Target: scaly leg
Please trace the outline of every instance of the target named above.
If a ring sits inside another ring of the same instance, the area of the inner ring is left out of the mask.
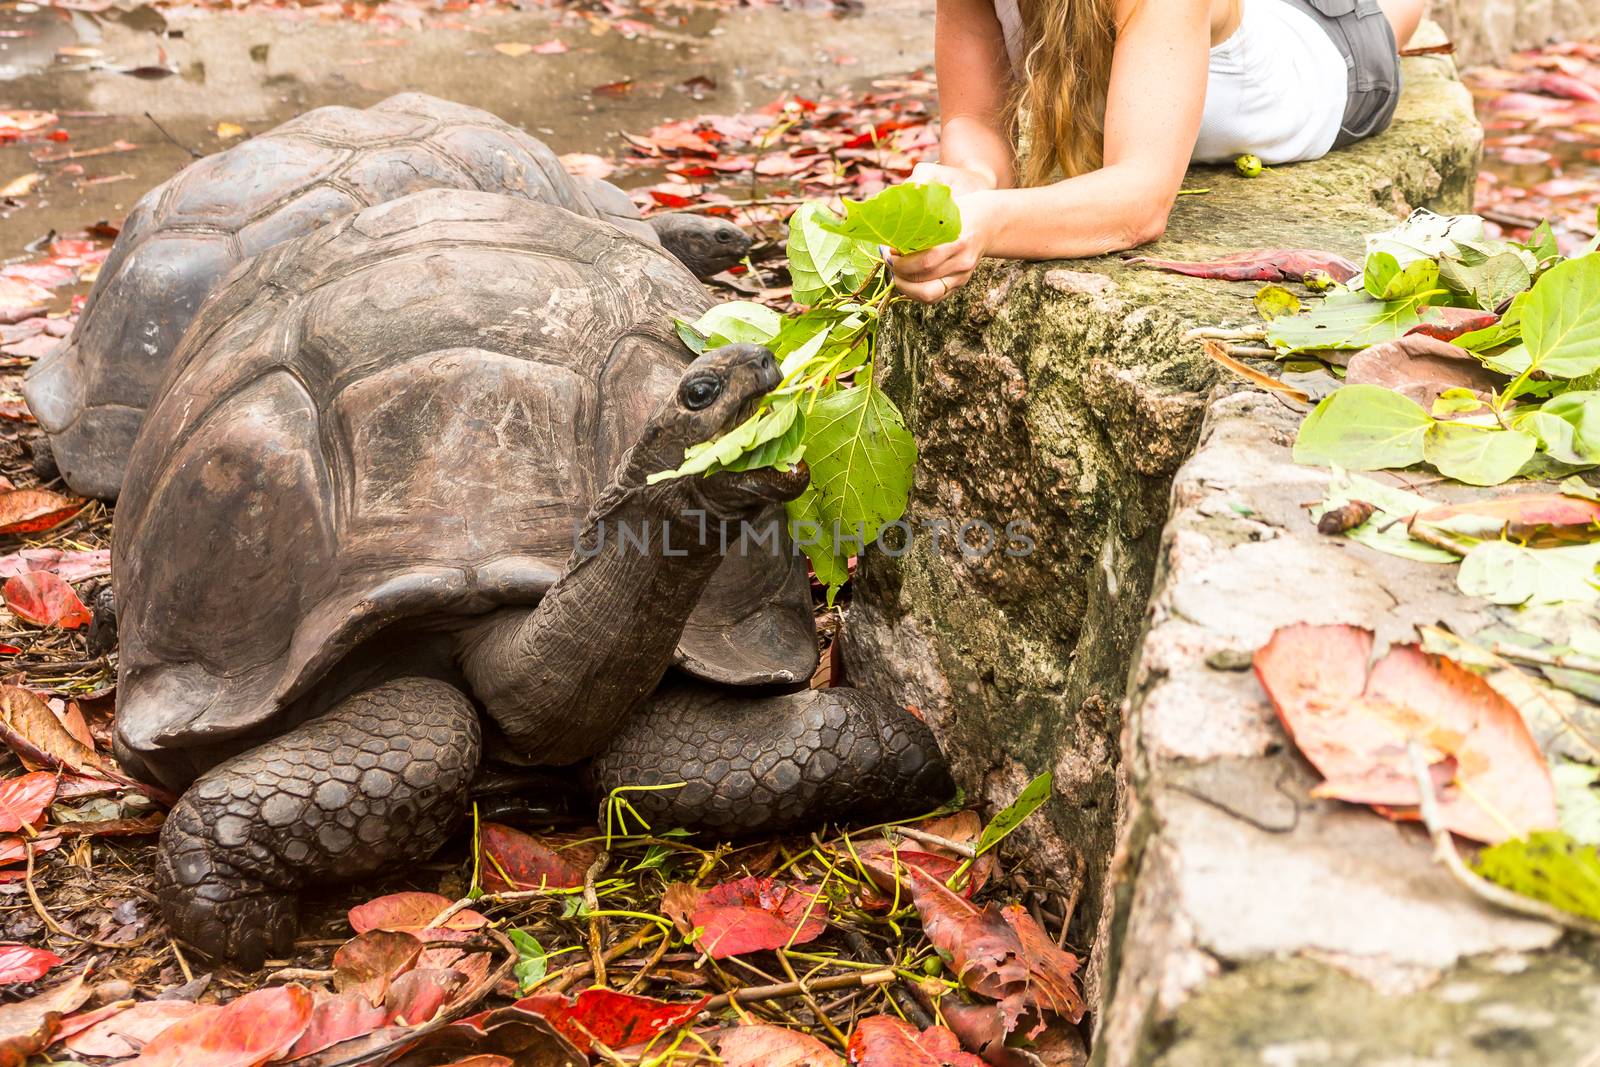
[[[658,829],[677,827],[727,833],[767,832],[842,818],[859,821],[918,814],[948,800],[956,790],[929,728],[909,712],[851,688],[811,690],[775,696],[758,696],[687,680],[662,687],[643,712],[634,716],[590,766],[593,783],[602,794],[622,785],[669,785],[683,782],[682,787],[625,793],[626,799]]]
[[[269,955],[287,955],[297,933],[299,889],[312,884],[352,880],[431,855],[443,844],[466,807],[467,789],[482,754],[477,711],[460,691],[436,679],[405,677],[356,693],[314,720],[223,763],[194,782],[173,809],[161,832],[156,879],[164,914],[174,934],[208,954],[255,968]]]

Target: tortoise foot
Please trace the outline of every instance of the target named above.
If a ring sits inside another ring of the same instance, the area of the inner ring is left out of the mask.
[[[215,827],[207,825],[199,806],[186,796],[173,810],[163,828],[157,862],[157,890],[168,926],[176,937],[214,958],[233,960],[246,969],[258,968],[267,958],[285,956],[292,951],[298,927],[298,901],[296,893],[268,885],[229,862],[228,849],[218,842]]]
[[[296,935],[296,891],[309,885],[356,880],[407,862],[425,859],[442,845],[465,810],[468,787],[482,748],[476,710],[458,690],[435,679],[407,677],[357,693],[317,719],[223,763],[196,781],[174,807],[161,832],[157,880],[164,915],[175,933],[206,953],[254,968],[269,954],[287,952]]]
[[[837,819],[868,821],[925,813],[951,797],[956,790],[930,729],[908,711],[851,688],[833,688],[758,698],[685,682],[662,688],[645,711],[631,720],[592,764],[591,775],[599,792],[627,785],[680,787],[628,793],[628,800],[654,825],[732,833],[768,832]]]

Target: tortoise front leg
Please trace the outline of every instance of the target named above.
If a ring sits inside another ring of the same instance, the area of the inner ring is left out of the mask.
[[[644,710],[634,716],[590,765],[595,787],[603,793],[627,785],[673,787],[626,793],[628,801],[659,830],[677,827],[727,833],[769,832],[840,819],[859,822],[920,814],[951,798],[956,789],[929,727],[909,712],[856,689],[842,687],[763,696],[690,681],[676,681],[662,687]]]
[[[192,784],[171,812],[161,832],[156,884],[166,921],[177,936],[208,954],[255,968],[270,954],[282,956],[291,951],[297,931],[298,890],[308,885],[358,879],[402,862],[426,859],[442,845],[465,809],[468,786],[482,754],[477,711],[456,688],[432,678],[406,677],[354,694],[320,717],[217,766]]]

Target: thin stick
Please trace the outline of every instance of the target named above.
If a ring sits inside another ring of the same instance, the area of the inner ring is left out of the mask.
[[[176,962],[177,962],[185,978],[186,983],[191,983],[195,980],[191,969],[176,940],[169,937],[169,944]]]
[[[910,827],[897,827],[894,832],[911,839],[922,843],[939,847],[970,860],[975,860],[978,856],[973,846]]]
[[[1266,331],[1260,328],[1250,329],[1229,329],[1204,327],[1189,330],[1181,338],[1186,341],[1203,340],[1236,341],[1265,341],[1267,336]]]
[[[800,986],[801,995],[812,1012],[815,1019],[843,1046],[847,1043],[848,1039],[831,1020],[813,995],[806,981],[800,978],[788,960],[785,952],[780,949],[776,954],[785,973],[792,981]]]
[[[337,972],[332,969],[322,969],[291,967],[284,967],[270,974],[267,979],[270,982],[308,981],[315,982],[332,980]]]
[[[1492,648],[1492,652],[1496,655],[1509,660],[1591,673],[1600,673],[1600,659],[1575,654],[1557,655],[1503,643],[1496,643]]]
[[[34,846],[32,840],[23,840],[26,862],[24,875],[24,886],[34,910],[46,927],[54,933],[71,940],[97,947],[121,951],[137,947],[154,937],[154,930],[133,941],[123,943],[109,942],[82,936],[66,929],[49,914],[39,896],[33,880],[35,868]]]
[[[622,987],[621,992],[626,993],[632,993],[646,981],[650,973],[664,955],[670,944],[670,938],[662,935],[651,957],[645,961],[636,975]],[[647,924],[640,932],[655,929]]]
[[[550,976],[547,987],[550,992],[563,992],[592,971],[593,967],[592,961],[584,961]],[[633,951],[644,943],[647,936],[658,929],[652,924],[645,924],[632,936],[609,949],[604,954],[605,962],[610,962]]]
[[[1442,826],[1436,797],[1421,746],[1413,739],[1407,743],[1407,752],[1421,798],[1420,808],[1423,821],[1434,844],[1435,856],[1464,888],[1487,903],[1521,914],[1553,923],[1595,937],[1600,937],[1600,923],[1512,891],[1486,879],[1472,871],[1461,858],[1448,828]]]
[[[588,928],[588,945],[593,966],[594,985],[602,986],[606,984],[605,956],[603,950],[604,918],[593,913],[601,911],[594,882],[609,864],[609,853],[603,849],[585,872],[583,887],[583,899],[590,913]]]
[[[714,997],[706,1005],[704,1011],[718,1011],[736,1002],[740,1004],[800,996],[807,991],[822,992],[845,988],[885,985],[895,981],[895,971],[886,968],[861,973],[824,977],[806,983],[803,989],[799,981],[744,988]]]
[[[681,208],[675,208],[670,211],[653,213],[659,215],[678,213],[703,213],[721,210],[768,206],[800,206],[804,204],[804,199],[792,198],[759,198],[725,201],[710,201]]]
[[[174,136],[153,117],[147,110],[143,115],[169,142],[189,154],[191,158],[198,159],[203,158],[203,153],[197,151],[181,142]]]

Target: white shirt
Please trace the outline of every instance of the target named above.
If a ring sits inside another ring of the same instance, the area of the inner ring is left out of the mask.
[[[1321,158],[1334,146],[1348,101],[1348,76],[1343,56],[1325,30],[1306,13],[1279,0],[1242,0],[1240,27],[1228,39],[1210,49],[1206,97],[1193,160],[1197,162],[1230,162],[1243,153],[1257,154],[1268,165]],[[1018,0],[993,0],[1013,70],[1022,71],[1023,35]]]

